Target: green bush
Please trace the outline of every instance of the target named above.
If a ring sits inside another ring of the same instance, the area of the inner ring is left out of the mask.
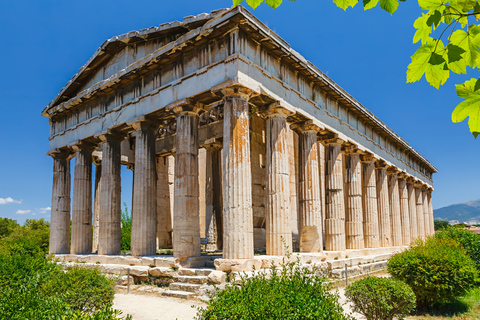
[[[132,220],[131,215],[128,210],[126,203],[124,203],[124,209],[121,213],[121,249],[123,251],[131,250],[131,228]]]
[[[444,229],[449,227],[449,222],[445,220],[441,220],[435,219],[434,222],[434,230],[436,231]]]
[[[353,310],[365,316],[367,320],[392,320],[394,316],[398,318],[406,315],[414,309],[416,305],[416,300],[415,295],[410,287],[401,281],[395,279],[372,277],[368,277],[355,282],[348,286],[345,293],[347,298],[353,303]]]
[[[330,287],[326,284],[325,279],[302,267],[298,263],[284,264],[281,269],[273,269],[269,272],[256,273],[254,277],[241,276],[239,284],[228,284],[223,291],[218,290],[212,293],[208,306],[198,311],[196,319],[200,320],[225,319],[238,320],[242,319],[249,320],[254,319],[258,320],[277,319],[316,319],[345,320],[350,318],[344,315],[342,307],[338,301],[338,295],[330,292]]]
[[[26,249],[27,247],[34,251],[36,251],[37,246],[43,253],[48,253],[49,242],[50,226],[49,222],[42,219],[37,220],[31,219],[27,219],[24,225],[22,226],[17,225],[9,234],[9,235],[1,239],[0,244],[0,250],[9,250],[8,247],[15,243],[18,243]]]
[[[474,262],[465,254],[464,250],[457,241],[449,239],[442,239],[435,237],[431,237],[424,241],[419,240],[407,250],[393,256],[389,261],[388,266],[388,270],[393,277],[403,281],[409,285],[413,290],[416,296],[417,304],[418,308],[430,308],[436,303],[443,303],[454,300],[455,298],[464,294],[474,285],[477,277],[477,272]]]
[[[451,239],[455,240],[460,243],[470,257],[475,263],[477,270],[480,270],[480,235],[474,232],[467,229],[462,229],[450,227],[440,232],[436,233],[435,237],[443,239]]]
[[[70,314],[63,316],[61,320],[132,320],[132,316],[128,315],[124,317],[119,317],[122,313],[122,311],[114,309],[111,307],[106,307],[96,311],[92,313],[83,313],[78,310]]]
[[[0,239],[4,237],[9,236],[18,225],[18,223],[14,220],[7,218],[0,218]]]

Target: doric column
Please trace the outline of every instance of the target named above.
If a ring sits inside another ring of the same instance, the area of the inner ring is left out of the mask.
[[[415,182],[415,195],[416,205],[417,227],[417,237],[420,238],[424,239],[425,237],[425,227],[423,209],[423,202],[421,186],[422,186],[420,182]]]
[[[427,201],[429,214],[430,230],[430,234],[433,235],[435,234],[434,223],[433,207],[432,202],[432,189],[428,189],[427,192]]]
[[[409,177],[407,180],[407,191],[408,195],[409,211],[410,233],[411,242],[415,241],[417,237],[418,232],[417,227],[417,219],[416,208],[415,191],[413,182],[413,178]]]
[[[157,244],[157,248],[162,249],[172,249],[172,213],[170,193],[169,170],[169,156],[158,156],[156,161],[157,175],[157,195],[156,199],[157,209],[157,226],[156,230]]]
[[[392,236],[392,246],[402,246],[402,228],[401,221],[400,204],[398,183],[397,169],[393,168],[388,171],[388,182],[389,194],[390,216],[390,221]]]
[[[430,224],[430,220],[428,203],[427,196],[426,187],[424,186],[422,186],[422,195],[423,215],[424,219],[425,237],[431,235]]]
[[[377,203],[378,211],[379,227],[379,231],[380,247],[388,247],[392,246],[390,216],[389,193],[386,164],[377,161],[376,166],[376,171]]]
[[[326,152],[326,203],[325,232],[325,247],[327,251],[342,251],[346,250],[345,231],[345,200],[343,188],[344,188],[343,171],[343,162],[341,150],[341,146],[344,141],[340,139],[337,138],[324,141]]]
[[[189,257],[200,256],[199,205],[199,180],[198,157],[199,144],[198,139],[199,112],[203,111],[203,106],[188,99],[179,101],[170,108],[176,115],[176,133],[175,144],[176,148],[175,163],[175,177],[173,231],[173,250],[174,256],[182,261]]]
[[[299,151],[298,179],[299,187],[299,219],[298,224],[299,228],[300,252],[323,252],[323,246],[322,222],[321,209],[320,178],[319,167],[317,133],[320,128],[310,121],[308,121],[291,127],[297,132],[299,139],[298,149]]]
[[[346,249],[361,249],[365,248],[363,228],[362,188],[360,155],[355,147],[350,147],[345,150],[345,179],[346,195],[345,199],[346,219],[345,225],[346,233]]]
[[[101,140],[102,156],[102,167],[100,199],[100,219],[99,238],[98,255],[117,255],[121,253],[121,159],[121,153],[120,144],[124,137],[122,136],[110,133],[105,133],[98,136]]]
[[[247,88],[227,88],[223,90],[224,97],[223,152],[222,166],[223,174],[222,182],[223,194],[223,210],[224,214],[223,221],[224,230],[223,239],[223,258],[228,259],[234,259],[253,258],[254,253],[253,234],[252,185],[250,146],[249,121],[249,106],[248,102],[250,93]]]
[[[155,255],[156,251],[156,227],[157,223],[156,200],[156,185],[157,181],[156,172],[155,125],[141,116],[141,119],[136,119],[128,123],[135,129],[135,166],[133,194],[132,217],[131,246],[131,254],[135,256],[148,255]]]
[[[408,190],[407,190],[405,174],[401,173],[398,176],[398,183],[400,202],[400,210],[401,224],[402,244],[405,246],[409,245],[411,241],[410,228],[409,206],[408,195]]]
[[[222,250],[223,232],[222,205],[221,170],[221,143],[216,143],[205,146],[206,152],[206,188],[205,192],[206,210],[205,215],[206,221],[207,250]]]
[[[275,103],[268,107],[266,114],[266,191],[267,195],[266,202],[266,251],[267,255],[274,255],[285,256],[287,247],[291,252],[292,244],[291,219],[290,204],[289,158],[287,138],[287,124],[286,117],[292,113]]]
[[[75,159],[74,180],[72,208],[72,225],[71,250],[71,254],[87,254],[92,253],[92,165],[92,154],[94,146],[83,143],[79,143],[72,147],[75,152]]]
[[[53,181],[52,196],[51,217],[49,253],[54,254],[65,254],[69,253],[70,223],[70,157],[70,153],[66,151],[56,150],[47,154],[52,157],[54,161],[53,168]]]
[[[378,215],[377,202],[376,179],[375,174],[375,158],[367,155],[361,155],[362,167],[362,176],[363,216],[363,225],[365,244],[365,248],[376,248],[380,247],[379,236]]]

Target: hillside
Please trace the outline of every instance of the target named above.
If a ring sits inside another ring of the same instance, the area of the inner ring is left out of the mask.
[[[478,200],[470,201],[462,203],[455,204],[434,210],[434,219],[453,220],[457,220],[460,222],[468,222],[473,220],[480,221],[480,199]]]

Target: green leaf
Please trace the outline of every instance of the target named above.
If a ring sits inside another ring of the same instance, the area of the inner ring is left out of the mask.
[[[445,60],[442,56],[434,52],[430,55],[429,63],[433,65],[437,65],[444,64]]]
[[[265,0],[265,3],[272,8],[275,9],[282,4],[282,0]]]
[[[477,81],[477,79],[473,78],[461,84],[457,85],[456,86],[456,92],[459,97],[467,99],[469,97],[473,94],[474,94]]]
[[[452,121],[455,123],[461,122],[469,117],[468,124],[471,132],[476,139],[480,132],[480,94],[476,93],[471,95],[464,101],[457,105],[452,114]]]
[[[451,71],[456,73],[459,74],[466,74],[466,64],[465,59],[463,59],[462,55],[465,51],[465,50],[457,46],[450,43],[446,48],[447,55],[448,59],[448,66]]]
[[[456,45],[466,51],[463,55],[463,59],[465,59],[466,64],[474,68],[478,65],[478,60],[480,56],[479,52],[480,46],[480,26],[476,26],[469,29],[467,33],[463,30],[457,30],[451,35],[450,40],[451,44]]]
[[[380,6],[383,9],[391,14],[393,14],[397,9],[399,5],[399,4],[398,0],[379,0]]]
[[[246,0],[247,4],[253,8],[254,9],[255,9],[264,1],[262,0]]]
[[[407,83],[415,82],[421,79],[424,74],[427,81],[433,86],[438,89],[440,85],[443,85],[449,76],[449,71],[445,61],[446,53],[443,43],[430,38],[429,42],[421,46],[411,57],[412,62],[409,64],[407,72]]]
[[[435,10],[442,6],[444,2],[442,1],[444,0],[418,0],[418,3],[420,7],[424,10]]]
[[[233,6],[236,6],[240,4],[243,0],[233,0]]]
[[[376,7],[379,1],[380,0],[363,0],[364,10],[366,10]]]
[[[422,13],[422,16],[418,17],[415,21],[413,26],[418,30],[416,31],[413,39],[413,43],[417,43],[418,41],[422,40],[422,44],[425,44],[427,39],[432,31],[432,27],[427,25],[427,19],[428,21],[430,15]]]
[[[442,15],[439,10],[435,10],[433,15],[429,15],[431,16],[427,19],[427,24],[430,28],[433,24],[435,27],[435,28],[437,27],[440,22]]]
[[[339,7],[345,10],[349,7],[353,7],[352,8],[358,3],[358,0],[333,0],[334,3]]]

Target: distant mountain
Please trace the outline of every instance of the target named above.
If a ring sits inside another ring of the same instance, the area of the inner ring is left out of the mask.
[[[457,220],[460,222],[467,222],[480,221],[480,199],[478,200],[470,201],[462,203],[455,204],[434,210],[434,219],[441,219],[450,221],[453,220]]]

